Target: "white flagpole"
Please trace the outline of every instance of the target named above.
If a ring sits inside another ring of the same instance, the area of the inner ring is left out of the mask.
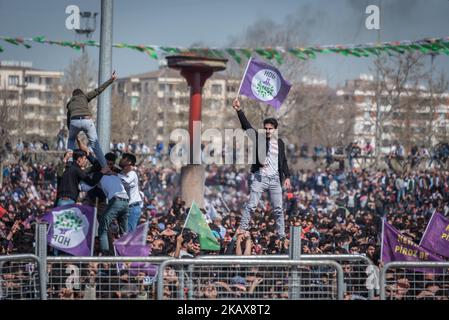
[[[117,270],[117,274],[120,275],[120,269],[121,267],[117,261],[116,266]],[[113,243],[114,255],[115,256],[117,256],[117,252],[114,244]]]
[[[148,233],[149,226],[149,222],[147,221],[146,223],[145,221],[144,232],[143,231],[144,236],[142,241],[142,245],[146,245],[146,241]]]
[[[384,229],[385,223],[387,223],[386,217],[383,217],[382,222],[382,229],[381,246],[381,251],[380,258],[381,262],[383,262],[383,258],[384,242]]]
[[[97,215],[98,197],[96,200],[96,204],[94,210],[94,216],[92,228],[91,246],[91,256],[93,256],[93,254],[95,243],[96,226],[97,220]]]
[[[186,222],[187,222],[190,215],[191,210],[194,203],[195,203],[193,199],[191,206],[190,206],[188,214],[185,220],[184,225],[182,229],[180,234],[182,234],[184,229],[185,229]]]
[[[245,71],[241,80],[239,88],[237,94],[236,99],[238,99],[240,94],[241,88],[243,84],[243,82],[246,76],[247,71],[252,60],[252,57],[250,57],[248,61],[247,65],[245,69]]]

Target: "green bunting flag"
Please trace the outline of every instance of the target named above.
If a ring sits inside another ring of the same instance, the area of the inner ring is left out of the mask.
[[[35,42],[44,43],[45,41],[45,36],[35,36],[37,37],[33,37],[32,40]]]
[[[227,51],[226,52],[239,64],[240,64],[242,60],[241,58],[234,49],[230,48],[229,48],[225,50]]]
[[[320,54],[328,54],[332,53],[345,56],[358,57],[367,57],[378,56],[382,54],[394,55],[412,52],[420,52],[424,54],[442,54],[449,55],[449,37],[443,38],[430,38],[414,41],[398,41],[357,45],[335,45],[287,48],[283,47],[231,48],[193,48],[171,47],[166,46],[118,43],[112,45],[116,48],[126,48],[139,51],[156,60],[164,57],[168,54],[180,54],[185,53],[202,55],[214,58],[224,58],[229,57],[239,64],[243,62],[244,58],[248,59],[255,54],[267,60],[275,60],[279,65],[283,63],[286,55],[291,55],[302,60],[314,59]],[[80,50],[86,46],[99,47],[99,42],[91,40],[81,42],[71,41],[58,41],[48,40],[43,35],[30,38],[6,37],[0,37],[0,39],[13,45],[22,45],[27,48],[31,48],[31,42],[69,47],[76,50]],[[4,51],[3,46],[0,52]]]
[[[160,49],[167,53],[173,54],[171,53],[177,54],[175,53],[180,53],[181,50],[177,48],[169,47],[160,47]]]
[[[91,40],[89,40],[82,43],[89,46],[94,46],[99,47],[100,45],[97,41]]]
[[[158,56],[154,48],[149,46],[147,46],[146,48],[145,46],[145,51],[148,55],[154,59],[158,60]]]
[[[209,250],[216,251],[220,250],[220,245],[206,221],[204,215],[195,203],[193,201],[185,222],[184,228],[190,229],[192,231],[198,234],[200,243],[201,250]]]
[[[126,48],[128,45],[125,43],[120,43],[118,44],[114,44],[113,47],[120,48]]]
[[[19,45],[19,44],[15,39],[11,38],[3,38],[3,40],[7,42],[15,45]]]
[[[298,58],[302,60],[307,60],[307,57],[301,50],[297,49],[289,49],[288,52],[292,54]]]
[[[23,38],[18,38],[2,37],[3,40],[11,44],[16,45],[20,45],[20,44],[24,46],[28,49],[31,48],[31,45],[25,43]]]
[[[243,53],[246,57],[247,58],[249,59],[250,58],[252,54],[251,50],[242,48],[240,48],[239,51]]]

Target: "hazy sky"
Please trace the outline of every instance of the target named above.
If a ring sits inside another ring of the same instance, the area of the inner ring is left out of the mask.
[[[163,45],[170,46],[188,46],[196,42],[211,46],[226,46],[234,38],[243,35],[248,27],[260,19],[270,19],[279,24],[283,23],[287,15],[308,12],[311,23],[297,32],[307,34],[307,45],[347,44],[373,42],[377,41],[377,31],[365,29],[365,7],[371,4],[381,4],[381,41],[404,40],[413,40],[429,37],[449,37],[449,0],[279,0],[275,1],[259,0],[114,0],[113,41],[134,44]],[[78,5],[82,11],[91,11],[100,12],[100,0],[0,0],[0,35],[15,37],[21,36],[28,37],[43,35],[52,40],[76,40],[74,32],[65,28],[66,13],[65,8],[70,4]],[[19,60],[32,61],[35,68],[64,71],[70,60],[81,53],[70,48],[36,44],[29,50],[0,41],[0,45],[6,50],[0,54],[0,60]],[[320,55],[311,65],[315,73],[335,84],[369,71],[372,59]],[[113,65],[120,77],[156,69],[158,63],[142,53],[127,49],[113,49]],[[436,67],[449,73],[449,56],[442,55],[436,58]],[[94,59],[98,61],[98,48],[89,48],[88,51]],[[99,41],[99,31],[100,19],[97,20],[97,29],[92,38]]]

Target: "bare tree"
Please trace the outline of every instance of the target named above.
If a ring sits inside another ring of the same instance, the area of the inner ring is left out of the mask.
[[[64,72],[63,83],[63,91],[67,96],[71,95],[72,91],[77,88],[86,91],[92,88],[95,84],[96,74],[97,74],[94,62],[91,59],[87,52],[83,52],[81,56],[72,60]]]
[[[417,129],[412,124],[416,124],[419,117],[419,100],[420,82],[424,76],[422,54],[412,53],[396,54],[388,57],[386,56],[376,59],[374,63],[378,76],[377,82],[374,82],[371,88],[375,93],[376,105],[375,129],[376,143],[376,153],[380,158],[380,149],[382,145],[382,137],[388,132],[393,139],[389,143],[400,141],[404,146],[406,150],[410,150],[412,146],[415,142]]]
[[[336,96],[335,90],[325,86],[319,87],[302,85],[291,94],[295,99],[291,102],[297,110],[285,119],[287,125],[285,129],[286,135],[292,137],[294,143],[306,142],[317,145],[321,144],[328,145],[336,145],[340,143],[345,145],[352,140],[352,136],[354,121],[356,114],[352,101],[347,102]]]
[[[115,93],[113,93],[111,101],[111,139],[119,141],[128,141],[128,139],[132,137],[134,129],[133,120],[133,115],[130,104],[122,97]]]
[[[444,95],[447,91],[449,87],[449,83],[444,73],[442,71],[435,80],[433,76],[434,72],[434,62],[435,56],[431,55],[431,64],[430,69],[426,78],[426,83],[429,89],[429,97],[422,100],[429,108],[429,112],[427,116],[427,126],[423,129],[428,147],[429,147],[435,142],[441,142],[448,139],[448,132],[445,120],[446,116],[440,106],[445,105],[447,100]]]

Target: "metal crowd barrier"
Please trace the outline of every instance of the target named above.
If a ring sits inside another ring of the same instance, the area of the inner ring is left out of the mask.
[[[338,300],[342,300],[344,296],[343,287],[343,270],[339,264],[331,260],[292,260],[280,259],[276,260],[248,259],[171,259],[161,264],[157,281],[157,296],[158,300],[167,299],[249,299],[253,300],[264,299]],[[292,275],[297,272],[296,281],[291,281]],[[292,296],[292,290],[298,292],[297,296]]]
[[[331,260],[340,264],[343,268],[344,280],[344,287],[343,285],[345,299],[364,300],[370,300],[379,295],[379,270],[369,258],[364,255],[358,254],[345,254],[341,255],[331,254],[307,254],[301,255],[301,259],[310,260]],[[236,260],[234,259],[268,260],[289,259],[289,255],[270,255],[248,256],[242,256],[228,255],[224,256],[214,255],[205,255],[195,258],[198,259],[211,259]]]
[[[389,262],[382,268],[380,278],[381,300],[449,300],[449,262]]]
[[[18,254],[20,255],[0,256],[0,300],[45,300],[45,274],[40,260],[37,256],[30,254]]]
[[[118,299],[125,300],[131,299],[142,300],[155,299],[156,293],[156,279],[160,263],[171,257],[71,257],[61,256],[59,257],[47,257],[47,264],[48,272],[47,291],[48,299],[93,300],[114,300]]]

